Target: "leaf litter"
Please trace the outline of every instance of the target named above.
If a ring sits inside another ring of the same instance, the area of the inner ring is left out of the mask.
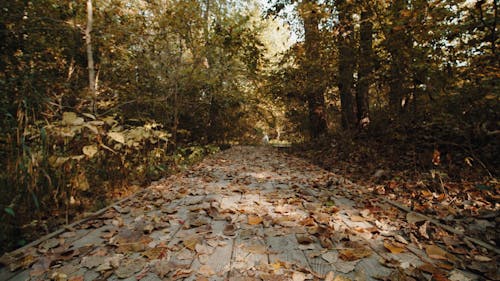
[[[55,237],[42,242],[36,249],[28,248],[1,257],[0,261],[13,271],[28,267],[33,278],[48,278],[54,280],[79,280],[78,267],[103,277],[127,278],[135,276],[140,279],[149,273],[168,280],[178,280],[195,275],[198,280],[210,280],[224,276],[240,276],[242,280],[335,280],[418,280],[422,277],[438,280],[473,280],[479,276],[495,279],[497,257],[486,249],[463,241],[455,234],[440,229],[418,213],[419,205],[411,212],[403,212],[391,206],[372,193],[361,191],[361,187],[339,176],[320,169],[304,161],[265,147],[234,147],[204,161],[190,170],[155,183],[144,193],[109,210],[99,217],[90,219]],[[447,202],[447,197],[440,194],[422,193],[422,197],[442,204]],[[272,240],[282,241],[289,234],[294,234],[288,244],[275,250]],[[95,237],[78,237],[77,232],[81,229],[94,229]],[[320,272],[309,265],[318,263],[317,259],[321,260],[326,270]],[[365,261],[378,264],[376,270],[364,267]],[[477,223],[477,229],[492,226],[487,223]],[[85,247],[78,243],[79,239],[87,239]],[[418,201],[423,207],[426,202]],[[232,255],[238,249],[240,254]],[[392,189],[386,186],[385,192]],[[302,252],[301,257],[294,255]]]

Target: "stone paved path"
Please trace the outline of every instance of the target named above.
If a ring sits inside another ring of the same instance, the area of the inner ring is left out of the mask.
[[[463,265],[449,256],[446,260],[435,256],[429,257],[425,249],[404,232],[407,222],[400,219],[406,216],[392,207],[364,194],[348,181],[301,160],[284,154],[270,147],[234,147],[206,159],[188,171],[153,184],[144,192],[109,209],[98,216],[84,221],[33,247],[23,249],[8,259],[8,266],[1,269],[0,280],[200,280],[401,280],[423,280],[440,274],[454,280],[474,280],[477,276],[463,270]],[[389,209],[394,215],[387,215]]]

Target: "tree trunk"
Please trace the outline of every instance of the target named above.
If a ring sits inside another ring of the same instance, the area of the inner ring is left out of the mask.
[[[395,0],[392,6],[392,10],[393,24],[391,28],[391,32],[389,38],[389,46],[388,50],[391,55],[390,76],[389,87],[390,85],[389,100],[389,108],[392,114],[398,115],[402,113],[404,108],[405,96],[407,92],[405,88],[405,78],[407,75],[407,62],[405,52],[409,52],[408,48],[411,48],[408,42],[410,41],[405,30],[406,28],[399,18],[401,13],[405,8],[405,0]]]
[[[360,125],[364,127],[370,122],[369,117],[369,103],[368,99],[370,82],[370,77],[372,69],[372,39],[373,25],[371,22],[371,14],[369,10],[371,8],[367,8],[367,11],[363,11],[361,15],[360,37],[358,81],[356,94],[357,116]]]
[[[324,94],[325,86],[323,79],[319,48],[320,43],[319,24],[320,18],[318,6],[314,1],[306,1],[302,3],[301,11],[304,23],[305,39],[304,45],[305,45],[306,60],[304,67],[306,73],[305,90],[308,104],[309,126],[310,135],[313,139],[317,138],[326,132],[327,126],[325,104]]]
[[[345,3],[345,1],[337,1],[337,8],[339,13],[339,17],[341,32],[339,39],[339,64],[338,85],[340,94],[342,126],[345,129],[350,129],[356,126],[356,115],[354,109],[353,80],[353,75],[355,64],[355,54],[353,44],[354,32],[351,20],[351,8],[349,4]]]
[[[89,92],[91,100],[90,111],[94,113],[97,111],[95,107],[97,95],[96,87],[96,83],[94,63],[92,47],[92,43],[91,36],[93,21],[93,15],[92,0],[87,0],[87,23],[85,33],[86,45],[88,68],[89,88]]]

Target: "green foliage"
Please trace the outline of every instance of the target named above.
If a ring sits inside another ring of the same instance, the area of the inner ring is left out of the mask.
[[[93,0],[94,16],[92,39],[97,81],[96,112],[88,113],[93,98],[89,95],[84,30],[87,19],[85,2],[44,0],[36,2],[8,1],[0,9],[0,92],[0,165],[4,168],[0,175],[0,189],[3,195],[0,199],[2,230],[0,237],[3,250],[11,246],[7,243],[8,237],[28,233],[30,227],[45,228],[65,222],[85,208],[103,206],[117,194],[127,194],[126,186],[145,184],[195,162],[216,150],[211,144],[255,139],[254,130],[259,116],[255,113],[258,102],[254,95],[262,78],[260,72],[266,62],[259,32],[265,24],[256,9],[248,10],[242,5],[231,6],[228,1],[211,1],[208,8],[203,0],[176,1],[123,1]]]

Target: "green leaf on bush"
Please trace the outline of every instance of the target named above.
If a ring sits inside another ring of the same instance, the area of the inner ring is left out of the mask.
[[[15,217],[15,213],[13,209],[10,207],[6,207],[4,210],[6,213],[14,217]]]

